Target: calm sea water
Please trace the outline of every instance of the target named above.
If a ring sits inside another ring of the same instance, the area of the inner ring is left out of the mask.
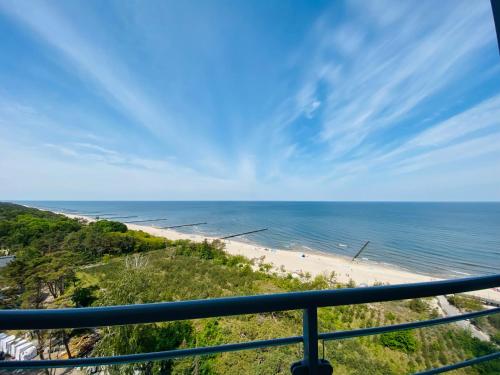
[[[115,219],[120,221],[163,218],[168,220],[141,224],[148,225],[167,226],[198,222],[208,222],[204,225],[177,229],[182,232],[221,236],[263,228],[270,228],[266,231],[238,238],[268,247],[301,251],[317,251],[352,257],[366,240],[371,242],[362,255],[363,259],[435,276],[453,277],[496,273],[500,272],[500,203],[401,203],[331,202],[116,202],[37,201],[33,202],[20,202],[31,206],[53,210],[105,217],[124,216],[137,216],[129,219]]]

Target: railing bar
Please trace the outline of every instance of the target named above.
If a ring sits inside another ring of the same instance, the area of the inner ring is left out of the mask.
[[[339,331],[328,333],[319,333],[319,339],[328,340],[335,340],[379,334],[387,332],[404,330],[420,328],[448,323],[458,321],[465,320],[477,317],[500,313],[500,308],[491,309],[458,315],[435,319],[387,326],[375,327],[346,331]]]
[[[494,353],[479,357],[468,360],[458,363],[450,365],[421,372],[414,374],[415,375],[429,375],[441,373],[446,372],[457,369],[470,366],[495,359],[500,358],[500,352]]]
[[[201,355],[206,355],[219,353],[272,347],[289,345],[303,342],[303,336],[293,336],[290,337],[231,344],[227,344],[211,347],[205,347],[173,350],[157,352],[103,357],[77,358],[62,360],[40,360],[18,361],[0,361],[0,369],[26,369],[59,368],[82,367],[125,364],[143,362],[162,360]]]
[[[316,375],[318,372],[318,322],[317,311],[316,307],[311,307],[303,311],[303,327],[304,349],[304,361],[308,368],[309,373]]]
[[[392,285],[372,287],[286,293],[239,297],[229,297],[213,299],[103,307],[37,310],[0,310],[0,330],[83,328],[117,325],[147,323],[205,318],[217,316],[226,316],[303,309],[313,306],[319,307],[348,305],[435,296],[489,288],[500,286],[500,275],[421,283]]]

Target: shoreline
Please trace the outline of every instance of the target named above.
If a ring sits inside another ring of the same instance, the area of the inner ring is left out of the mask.
[[[272,264],[271,272],[284,273],[290,273],[296,277],[309,273],[313,278],[318,275],[328,275],[333,271],[337,280],[342,283],[348,283],[351,279],[359,286],[370,286],[375,283],[394,284],[401,284],[442,280],[444,279],[420,274],[364,260],[358,260],[354,262],[342,256],[311,251],[298,251],[279,249],[270,249],[260,245],[234,240],[225,240],[225,251],[232,255],[242,255],[249,259],[255,259],[264,263]],[[173,240],[186,239],[197,242],[217,239],[213,237],[197,234],[188,234],[169,229],[163,229],[150,226],[130,223],[124,223],[128,229],[142,231],[157,236]],[[468,294],[500,303],[500,292],[492,289],[468,292]],[[56,212],[71,218],[83,219],[90,222],[96,220],[88,216]]]

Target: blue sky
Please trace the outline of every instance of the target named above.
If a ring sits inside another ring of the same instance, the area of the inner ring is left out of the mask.
[[[489,0],[465,1],[256,1],[0,1],[0,199],[205,200],[500,200],[500,61]]]

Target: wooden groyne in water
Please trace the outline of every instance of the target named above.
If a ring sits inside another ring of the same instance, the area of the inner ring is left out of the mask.
[[[123,223],[137,223],[148,222],[152,222],[168,220],[167,218],[158,218],[156,219],[140,220],[126,221]]]
[[[366,241],[365,243],[352,259],[351,261],[353,261],[363,252],[370,242],[371,241]]]
[[[105,218],[106,220],[121,219],[134,218],[138,217],[137,215],[133,215],[131,216],[121,216],[109,217]]]
[[[204,225],[208,223],[204,222],[201,222],[199,223],[194,223],[178,225],[164,227],[161,229],[170,229],[184,227],[191,226]]]
[[[265,231],[269,229],[267,228],[263,228],[265,229],[260,229],[247,232],[240,233],[227,236],[219,238],[218,239],[220,240],[227,239],[235,237],[242,236],[248,234],[250,234]]]

